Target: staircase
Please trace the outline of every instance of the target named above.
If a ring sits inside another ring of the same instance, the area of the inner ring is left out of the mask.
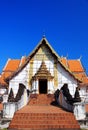
[[[31,94],[30,96],[30,100],[28,104],[31,105],[50,105],[54,100],[54,95],[52,94],[47,94],[49,95],[45,94]]]
[[[42,95],[31,95],[30,100],[30,101],[27,106],[26,106],[20,110],[16,112],[9,126],[9,130],[80,130],[80,128],[78,122],[76,121],[74,116],[73,113],[65,111],[63,109],[56,106],[50,105],[51,103],[54,99],[53,95],[44,95],[40,94]]]

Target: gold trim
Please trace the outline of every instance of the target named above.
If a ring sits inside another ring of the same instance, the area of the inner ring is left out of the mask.
[[[30,62],[29,73],[29,87],[31,87],[31,81],[33,74],[33,57]]]
[[[44,61],[43,60],[39,69],[36,74],[32,77],[32,80],[41,79],[45,79],[49,80],[54,78],[51,74],[47,69]]]
[[[58,67],[57,62],[54,62],[54,87],[57,87],[58,85]]]

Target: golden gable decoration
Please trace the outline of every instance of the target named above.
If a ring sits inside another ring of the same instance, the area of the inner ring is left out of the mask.
[[[55,77],[54,76],[53,77],[49,71],[48,71],[44,61],[42,61],[42,63],[39,69],[36,74],[32,77],[32,80],[41,79],[46,79],[51,80]]]

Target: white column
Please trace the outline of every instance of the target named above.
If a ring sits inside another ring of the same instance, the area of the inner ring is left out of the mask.
[[[50,92],[50,81],[48,79],[47,84],[47,89],[48,93],[47,91],[48,95]]]
[[[85,104],[81,102],[77,102],[79,103],[74,103],[74,114],[77,120],[81,120],[85,119],[86,115],[85,106]]]
[[[35,86],[35,79],[32,83],[32,90],[34,90]]]
[[[24,92],[23,96],[24,94],[24,105],[26,105],[28,100],[27,96],[27,92],[25,88]]]
[[[35,88],[37,95],[39,93],[38,90],[38,80],[36,80],[35,87],[37,88]]]
[[[48,93],[52,94],[54,91],[54,89],[52,81],[48,81]]]

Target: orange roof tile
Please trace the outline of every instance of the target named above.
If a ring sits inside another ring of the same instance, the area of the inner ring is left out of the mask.
[[[6,86],[7,87],[8,86],[6,82],[5,82],[3,77],[4,76],[0,77],[0,82],[1,86]]]
[[[74,73],[74,75],[78,77],[79,77],[83,82],[85,78],[87,78],[86,74],[83,72],[79,73]]]
[[[3,105],[4,104],[0,103],[0,111],[3,110]]]
[[[73,72],[84,72],[84,69],[82,65],[80,60],[69,60],[65,57],[61,57],[61,62]]]
[[[10,61],[9,59],[4,69],[4,71],[14,71],[18,69],[20,62],[20,60],[14,60],[10,59]]]
[[[74,75],[78,77],[82,80],[85,76],[85,74],[83,73],[74,73]]]
[[[68,65],[69,69],[73,72],[84,72],[84,70],[80,61],[81,60],[68,60]]]
[[[8,60],[8,61],[4,69],[3,70],[4,73],[3,74],[4,78],[7,78],[9,76],[19,68],[20,60]]]
[[[72,73],[81,80],[83,81],[81,82],[88,83],[88,78],[86,74],[86,72],[85,72],[80,60],[67,60],[67,58],[65,57],[61,57],[61,62],[68,68],[69,68]]]
[[[83,81],[84,83],[88,83],[88,77],[84,77]]]
[[[88,104],[86,104],[85,107],[86,112],[88,113]]]
[[[61,57],[61,61],[66,67],[67,65],[67,61],[66,57]]]
[[[6,64],[1,75],[0,80],[0,84],[3,86],[7,86],[7,83],[5,81],[6,78],[8,77],[19,68],[20,60],[15,60],[9,59]]]

